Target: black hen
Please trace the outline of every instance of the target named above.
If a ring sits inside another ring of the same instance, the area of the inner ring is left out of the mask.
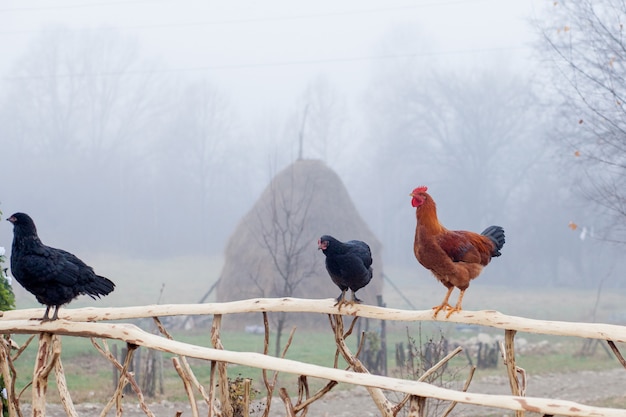
[[[36,227],[32,219],[25,213],[16,213],[7,219],[14,225],[14,236],[10,261],[12,274],[19,283],[36,297],[38,301],[47,306],[42,321],[54,320],[58,319],[58,310],[60,306],[68,303],[79,295],[88,295],[94,299],[108,294],[114,290],[115,284],[107,278],[96,275],[92,269],[74,255],[66,251],[45,246],[38,237]],[[49,319],[49,311],[52,306],[56,307],[53,316]]]
[[[356,296],[356,291],[366,286],[372,278],[373,274],[371,266],[372,262],[370,247],[364,242],[356,240],[352,240],[344,243],[328,235],[323,235],[318,242],[318,249],[322,250],[326,257],[326,268],[333,282],[340,288],[341,292],[335,305],[346,303],[345,294],[349,288],[352,292],[352,303],[360,303],[361,301]]]

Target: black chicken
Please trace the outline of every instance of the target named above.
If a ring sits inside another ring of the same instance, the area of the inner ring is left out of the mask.
[[[342,291],[337,300],[337,304],[341,305],[345,303],[361,303],[362,301],[356,297],[356,291],[366,286],[372,278],[373,272],[371,267],[372,259],[370,248],[365,242],[354,240],[344,243],[328,235],[323,235],[318,242],[318,249],[322,250],[326,257],[326,268],[332,280]],[[349,288],[352,292],[352,302],[345,301],[345,293]]]
[[[115,284],[107,278],[96,275],[92,269],[74,255],[66,251],[45,246],[38,237],[36,227],[32,219],[26,213],[16,213],[7,219],[14,225],[14,236],[10,263],[13,276],[23,287],[34,295],[40,303],[47,305],[42,321],[58,320],[58,310],[60,306],[68,303],[79,295],[88,295],[94,299],[108,294],[114,290]],[[52,306],[56,307],[53,316],[49,319],[49,311]]]

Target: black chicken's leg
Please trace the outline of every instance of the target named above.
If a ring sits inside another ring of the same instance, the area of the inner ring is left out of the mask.
[[[356,297],[356,291],[352,290],[351,289],[352,293],[352,303],[356,303],[358,304],[362,303],[362,300]]]
[[[57,320],[58,318],[58,314],[59,306],[57,306],[59,305],[55,306],[55,310],[53,316],[51,320]]]
[[[50,321],[51,319],[49,317],[49,311],[51,307],[50,305],[46,305],[46,309],[42,318],[41,319],[42,322],[46,321]]]
[[[46,308],[44,315],[41,319],[42,322],[53,321],[58,319],[58,312],[59,306],[55,306],[54,305],[55,309],[51,319],[49,315],[50,308],[53,306],[47,305]]]
[[[337,297],[336,301],[338,301],[333,305],[335,306],[339,306],[338,308],[340,309],[342,305],[346,303],[345,296],[347,289],[342,289],[342,290],[341,294]]]

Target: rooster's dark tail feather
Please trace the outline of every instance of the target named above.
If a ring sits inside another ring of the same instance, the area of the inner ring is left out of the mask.
[[[501,255],[500,248],[501,250],[505,242],[505,235],[503,227],[493,225],[486,228],[481,234],[489,238],[493,243],[495,247],[492,253],[492,257],[497,257]]]

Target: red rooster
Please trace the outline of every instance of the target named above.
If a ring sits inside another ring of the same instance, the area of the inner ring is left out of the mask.
[[[437,215],[435,202],[427,192],[427,187],[421,186],[411,192],[412,206],[416,208],[417,223],[414,244],[414,252],[417,259],[424,267],[430,270],[435,276],[448,290],[443,302],[437,306],[433,307],[435,316],[443,309],[449,310],[447,318],[454,312],[462,310],[462,301],[464,293],[469,286],[471,280],[477,277],[481,272],[484,266],[488,265],[492,257],[501,256],[500,250],[506,241],[503,228],[499,226],[490,226],[480,234],[467,231],[454,231],[448,230],[440,224]],[[448,301],[452,292],[455,287],[461,290],[456,306],[452,307]]]

